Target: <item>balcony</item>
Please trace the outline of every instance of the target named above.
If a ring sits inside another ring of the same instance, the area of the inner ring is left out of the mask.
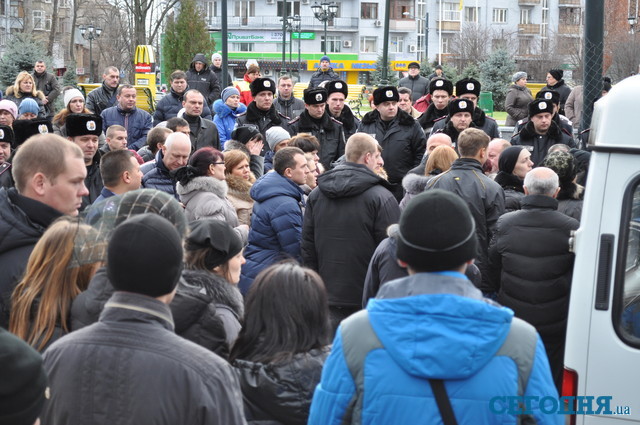
[[[558,6],[561,7],[581,7],[581,1],[579,0],[559,0],[559,2]]]
[[[461,25],[460,21],[436,21],[436,30],[440,30],[440,28],[444,32],[460,32],[461,26]],[[442,27],[439,26],[442,24]]]
[[[580,25],[573,25],[560,23],[558,26],[558,33],[564,35],[576,35],[576,36],[581,34],[582,29]]]
[[[276,16],[234,17],[228,16],[227,21],[229,29],[237,29],[244,28],[257,30],[264,29],[282,29],[282,24],[281,17]],[[338,17],[328,22],[327,28],[331,30],[348,30],[357,31],[359,18],[345,17]],[[302,30],[307,32],[314,31],[322,31],[324,28],[324,24],[311,16],[305,16],[301,17]],[[208,27],[213,30],[221,28],[221,17],[209,17],[206,21]]]
[[[519,7],[520,6],[536,6],[540,4],[542,2],[539,0],[518,0]]]
[[[416,31],[416,21],[413,19],[403,19],[399,20],[391,19],[389,28],[392,31],[413,32]]]
[[[540,34],[540,24],[519,24],[518,27],[518,34],[521,35],[531,35],[531,36]]]

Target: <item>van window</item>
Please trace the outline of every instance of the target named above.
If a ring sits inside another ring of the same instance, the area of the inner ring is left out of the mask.
[[[623,276],[622,290],[617,292],[617,307],[614,312],[618,320],[614,320],[618,333],[625,342],[636,347],[640,347],[640,182],[636,181],[634,185],[626,193],[625,206],[622,218],[625,224],[621,229],[620,237],[621,241],[620,247],[622,248],[619,254],[624,256],[624,261],[618,261],[617,276]]]

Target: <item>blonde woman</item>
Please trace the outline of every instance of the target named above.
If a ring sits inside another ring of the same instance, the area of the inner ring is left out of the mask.
[[[44,101],[46,97],[42,91],[37,90],[35,82],[32,75],[25,71],[21,71],[18,75],[13,86],[7,87],[5,94],[5,99],[9,100],[15,103],[18,108],[23,100],[27,98],[32,98],[38,105],[39,109],[38,118],[45,118],[46,116],[44,105]]]

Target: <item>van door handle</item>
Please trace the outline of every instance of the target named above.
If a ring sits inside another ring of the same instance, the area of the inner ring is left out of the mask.
[[[613,250],[615,238],[613,234],[602,234],[601,237],[597,274],[595,308],[597,310],[608,310],[609,303],[610,285],[612,270],[612,264]]]

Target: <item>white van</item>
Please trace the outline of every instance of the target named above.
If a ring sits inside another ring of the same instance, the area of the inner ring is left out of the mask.
[[[613,424],[640,423],[640,293],[640,75],[626,79],[615,86],[609,94],[596,103],[589,142],[592,152],[580,228],[573,239],[573,248],[576,255],[569,310],[563,396],[578,396],[583,402],[588,395],[607,403],[608,408],[571,416],[572,424]]]

